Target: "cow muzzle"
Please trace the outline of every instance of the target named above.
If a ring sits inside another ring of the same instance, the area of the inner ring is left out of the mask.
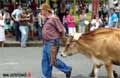
[[[66,53],[62,52],[61,51],[61,56],[64,57],[68,56],[67,55]]]
[[[61,56],[63,57],[72,56],[74,54],[70,53],[68,54],[64,52],[61,52]]]

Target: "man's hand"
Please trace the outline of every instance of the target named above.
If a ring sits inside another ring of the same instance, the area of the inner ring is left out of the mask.
[[[61,33],[61,38],[64,38],[65,36],[65,32],[63,30]]]

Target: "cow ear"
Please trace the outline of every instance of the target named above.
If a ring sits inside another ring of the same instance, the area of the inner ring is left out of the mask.
[[[77,40],[81,37],[82,33],[76,33],[75,35],[74,33],[73,40]]]

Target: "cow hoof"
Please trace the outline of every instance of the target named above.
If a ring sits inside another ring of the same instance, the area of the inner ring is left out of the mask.
[[[90,77],[95,77],[95,74],[94,73],[90,73]]]
[[[114,69],[113,72],[114,78],[118,78],[118,75]]]

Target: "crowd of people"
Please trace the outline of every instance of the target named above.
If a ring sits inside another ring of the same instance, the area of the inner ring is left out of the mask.
[[[63,16],[63,17],[61,15],[60,18],[62,17],[62,18],[64,19],[60,21],[64,23],[63,24],[65,28],[67,34],[69,34],[77,32],[83,33],[86,32],[86,28],[90,29],[87,31],[92,31],[98,28],[104,27],[105,28],[113,28],[111,27],[117,28],[119,27],[118,23],[119,19],[119,14],[116,13],[116,9],[114,8],[110,8],[109,10],[103,6],[99,11],[98,15],[96,15],[90,16],[93,18],[90,20],[88,20],[88,17],[86,13],[87,13],[86,9],[85,9],[86,7],[83,7],[84,9],[82,9],[80,10],[79,8],[79,13],[77,10],[78,14],[77,12],[78,16],[78,25],[77,22],[76,22],[74,17],[71,13],[70,10],[66,10]],[[80,8],[81,8],[81,7],[77,7]],[[63,8],[62,9],[63,11]],[[119,10],[120,12],[120,9]]]
[[[14,11],[10,13],[8,10],[3,11],[5,12],[0,11],[0,35],[0,41],[2,44],[2,46],[4,46],[4,42],[6,39],[6,37],[11,37],[15,36],[16,41],[20,41],[21,43],[21,47],[26,47],[26,44],[28,40],[34,40],[35,35],[37,35],[37,39],[40,40],[42,39],[42,28],[44,24],[44,17],[41,13],[40,8],[36,9],[26,8],[28,9],[23,9],[21,5],[17,5],[17,8],[13,10]],[[92,31],[98,28],[103,27],[107,28],[111,28],[113,27],[118,28],[118,17],[116,13],[114,8],[111,8],[110,11],[106,10],[105,8],[100,11],[99,10],[99,15],[94,15],[91,20],[88,21],[88,17],[86,13],[86,11],[89,8],[84,5],[83,8],[81,3],[80,6],[79,6],[77,11],[76,11],[78,15],[78,25],[77,22],[75,20],[74,16],[72,14],[72,10],[71,12],[72,5],[69,3],[65,4],[64,2],[60,4],[60,6],[59,10],[56,14],[56,12],[53,8],[52,14],[58,16],[60,20],[64,27],[65,33],[66,36],[73,33],[78,32],[82,33],[86,32],[86,26],[89,26],[89,30]]]
[[[10,12],[8,10],[0,11],[0,27],[1,31],[0,31],[2,35],[0,35],[0,41],[2,44],[3,47],[4,45],[4,40],[5,42],[6,38],[13,37],[15,36],[15,40],[21,42],[21,47],[26,47],[26,43],[28,39],[30,40],[34,40],[35,35],[37,35],[37,39],[40,40],[41,40],[41,30],[43,22],[42,19],[41,15],[39,11],[41,10],[37,9],[36,8],[36,13],[34,13],[34,12],[31,8],[25,9],[24,10],[20,4],[18,4],[16,9],[14,9],[12,13],[8,13]],[[29,34],[29,38],[28,36]]]

